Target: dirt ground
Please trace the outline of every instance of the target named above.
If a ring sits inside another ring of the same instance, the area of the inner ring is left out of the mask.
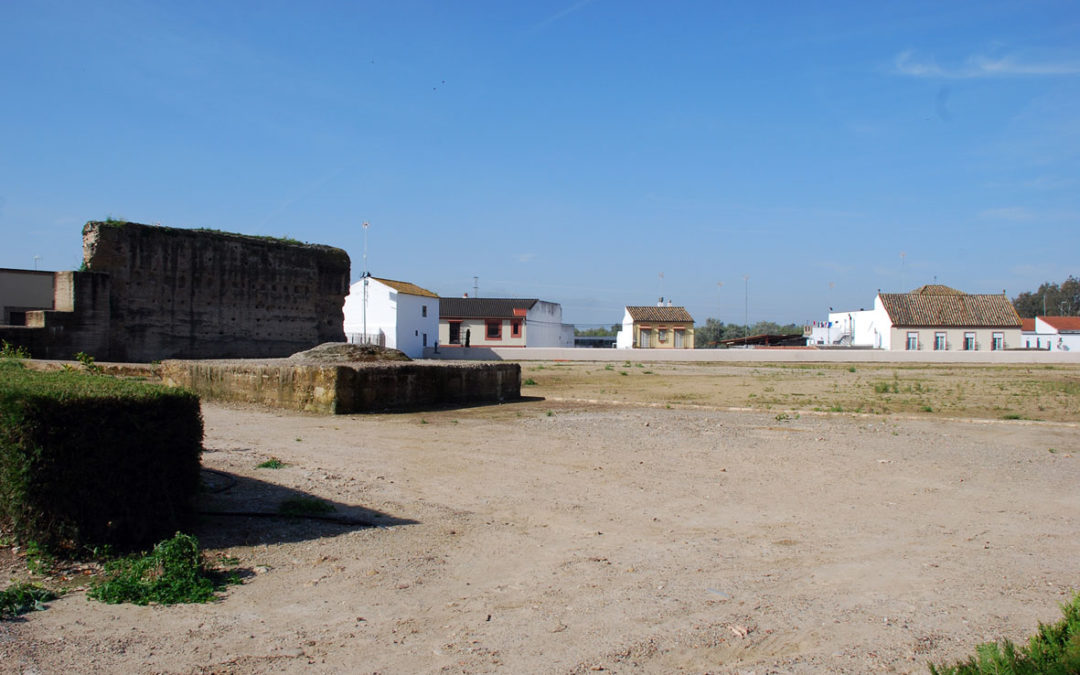
[[[1080,425],[1076,414],[1076,370],[1035,374],[1030,381],[990,369],[908,377],[845,367],[739,370],[733,366],[525,364],[532,400],[491,407],[335,418],[204,403],[208,510],[272,511],[282,499],[303,494],[333,502],[338,513],[380,524],[377,528],[280,518],[205,516],[196,534],[213,557],[235,557],[247,577],[216,603],[170,607],[111,606],[89,601],[81,591],[52,602],[47,610],[0,624],[0,672],[140,672],[140,673],[831,673],[926,672],[926,663],[965,658],[977,643],[1006,637],[1023,641],[1039,623],[1060,617],[1058,606],[1080,588]],[[957,381],[1005,387],[985,400],[978,386],[960,385],[960,405],[895,401],[948,391],[954,404]],[[280,470],[255,467],[273,456],[286,464]],[[804,390],[811,404],[789,405]],[[1011,394],[1032,386],[1031,401]]]

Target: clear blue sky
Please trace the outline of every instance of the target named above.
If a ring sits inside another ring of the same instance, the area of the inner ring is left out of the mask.
[[[110,215],[139,222],[291,237],[347,249],[359,278],[363,248],[362,221],[369,221],[369,267],[375,275],[411,281],[446,296],[471,291],[476,274],[482,296],[537,297],[563,303],[565,320],[582,325],[617,323],[626,304],[650,304],[663,294],[696,317],[742,323],[748,285],[750,321],[800,322],[823,318],[829,309],[869,307],[877,290],[900,291],[935,280],[971,292],[1021,292],[1080,272],[1080,4],[1074,2],[642,2],[620,1],[150,2],[2,0],[0,9],[0,267],[73,269],[81,262],[81,225]]]

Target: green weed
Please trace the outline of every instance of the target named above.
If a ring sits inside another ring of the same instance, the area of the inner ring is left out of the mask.
[[[279,506],[278,511],[281,515],[292,516],[316,515],[334,512],[336,510],[333,505],[325,501],[311,497],[295,497],[283,500]]]
[[[999,643],[984,643],[975,647],[975,656],[952,665],[929,665],[930,675],[992,675],[1005,674],[1014,675],[1069,674],[1080,673],[1080,593],[1069,603],[1061,606],[1063,617],[1059,622],[1050,625],[1040,624],[1035,635],[1030,638],[1027,645],[1019,647],[1007,639]]]
[[[7,359],[18,360],[30,358],[30,352],[24,347],[14,345],[5,340],[0,340],[0,359]]]
[[[59,596],[54,592],[32,583],[22,583],[10,586],[0,592],[0,620],[13,618],[19,615],[32,611],[40,611],[46,609],[44,603],[55,599]]]
[[[536,386],[537,382],[532,378],[528,378],[521,383],[525,386]]]
[[[275,457],[271,457],[271,458],[267,460],[256,465],[256,468],[269,469],[279,469],[283,468],[287,465],[279,459]]]
[[[173,538],[160,542],[147,555],[126,557],[106,563],[104,578],[94,584],[88,594],[90,598],[110,604],[129,603],[139,605],[154,603],[165,605],[181,603],[203,603],[211,601],[218,590],[231,583],[239,583],[238,576],[215,574],[205,568],[197,540],[193,536],[177,533]]]
[[[75,360],[79,361],[85,371],[94,374],[100,374],[104,372],[101,366],[95,363],[94,357],[84,352],[80,351],[74,355]]]

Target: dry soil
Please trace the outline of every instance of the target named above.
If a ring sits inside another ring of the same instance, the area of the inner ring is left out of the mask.
[[[3,672],[304,673],[809,673],[926,672],[926,664],[967,657],[978,642],[1029,636],[1039,621],[1051,622],[1080,585],[1080,430],[1074,420],[1044,421],[890,413],[854,414],[787,405],[766,410],[731,410],[703,390],[653,389],[636,365],[597,375],[614,383],[587,390],[545,379],[559,364],[523,373],[546,400],[425,413],[328,417],[205,404],[205,466],[236,478],[210,474],[204,510],[271,511],[288,497],[311,496],[331,502],[340,514],[380,524],[375,527],[261,517],[206,516],[196,533],[213,558],[234,557],[247,578],[212,604],[164,607],[108,606],[75,591],[18,621],[0,622],[0,668]],[[604,397],[635,377],[636,395]],[[759,395],[789,387],[759,377]],[[273,456],[286,463],[280,470],[255,468]],[[816,375],[813,369],[800,377],[829,380],[855,373]],[[895,394],[869,391],[860,396],[868,401]]]

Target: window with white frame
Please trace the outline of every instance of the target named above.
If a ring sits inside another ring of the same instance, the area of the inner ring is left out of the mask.
[[[935,335],[934,349],[938,351],[947,350],[947,338],[945,332],[936,332]]]
[[[997,351],[1004,350],[1004,332],[992,332],[992,338],[991,349]]]
[[[913,350],[918,350],[918,332],[908,332],[907,335],[906,345],[906,349],[910,351]]]
[[[976,341],[974,332],[965,332],[963,342],[963,349],[966,351],[976,350]]]

